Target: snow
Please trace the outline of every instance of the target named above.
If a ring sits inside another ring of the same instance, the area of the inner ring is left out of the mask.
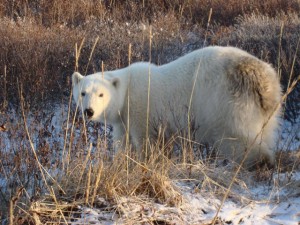
[[[282,122],[281,131],[278,141],[278,149],[285,150],[287,149],[292,150],[296,150],[300,148],[300,115],[299,118],[293,123],[290,122],[286,120]]]
[[[130,197],[122,198],[122,203],[127,209],[123,210],[123,214],[119,217],[115,214],[98,209],[83,208],[82,213],[82,218],[71,224],[81,224],[90,221],[94,224],[126,224],[127,218],[133,219],[140,217],[136,222],[144,222],[151,221],[154,217],[157,220],[166,221],[172,224],[208,224],[214,219],[218,207],[219,207],[222,200],[209,192],[198,191],[191,185],[184,182],[177,182],[176,185],[180,190],[183,200],[179,207],[172,207],[161,204],[150,202],[144,204],[142,211],[140,201]],[[274,193],[275,187],[266,192],[264,185],[258,185],[249,191],[257,198],[243,204],[237,201],[226,200],[218,216],[218,221],[224,224],[228,224],[251,225],[255,224],[266,225],[280,224],[289,225],[298,225],[300,222],[300,189],[296,196],[290,197],[286,188],[282,188]],[[298,179],[300,175],[299,171],[294,177]],[[295,179],[290,182],[295,181],[300,181]],[[259,198],[257,193],[260,193]]]
[[[183,181],[173,181],[173,185],[177,187],[182,197],[182,203],[176,206],[170,206],[139,197],[128,196],[120,197],[118,204],[121,213],[113,210],[103,210],[103,208],[91,208],[84,206],[80,206],[80,218],[72,222],[73,225],[80,224],[128,224],[132,220],[146,224],[150,224],[150,221],[166,221],[170,224],[207,224],[211,222],[215,216],[222,199],[222,195],[213,193],[211,190],[199,190],[197,186],[191,182]],[[247,190],[242,188],[233,190],[236,196],[246,196],[246,199],[240,200],[228,197],[222,206],[218,216],[218,221],[222,224],[237,224],[242,225],[259,224],[274,225],[272,224],[296,225],[300,225],[300,171],[291,171],[293,172],[277,173],[273,174],[272,182],[256,182],[247,186]],[[61,149],[52,153],[51,165],[63,160],[65,156],[62,151],[65,148],[64,143],[67,113],[67,106],[59,106],[58,109],[37,116],[41,120],[37,123],[37,117],[30,113],[27,116],[27,123],[36,149],[43,142],[48,143],[50,148]],[[0,141],[1,155],[6,155],[6,159],[2,161],[2,165],[4,173],[0,175],[0,188],[3,190],[7,189],[14,177],[7,177],[6,174],[10,174],[8,162],[13,159],[15,152],[11,152],[12,149],[18,149],[18,145],[25,145],[27,141],[20,130],[22,126],[22,119],[18,117],[16,112],[12,111],[0,120],[0,126],[5,123],[8,131],[0,132]],[[285,121],[282,126],[283,128],[279,136],[278,149],[283,151],[292,150],[298,150],[300,147],[300,134],[299,130],[300,122],[296,124],[292,124]],[[97,143],[101,133],[95,130],[99,128],[90,124],[88,127],[88,132],[94,134],[88,136],[88,142]],[[50,165],[49,170],[50,174],[55,176],[60,173],[58,167],[52,169]],[[80,127],[75,127],[75,140],[81,137],[81,132]],[[110,134],[112,128],[107,128],[107,132]],[[25,163],[23,172],[27,170]],[[103,133],[103,126],[100,131]],[[13,132],[18,128],[16,133]]]

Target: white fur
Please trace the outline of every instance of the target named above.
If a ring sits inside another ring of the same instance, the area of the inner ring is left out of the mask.
[[[262,157],[272,164],[274,163],[274,132],[278,125],[279,106],[281,97],[281,88],[276,74],[270,65],[239,49],[231,47],[207,47],[193,52],[165,65],[158,66],[144,62],[136,63],[122,69],[102,73],[98,73],[83,77],[77,72],[73,74],[73,93],[75,101],[85,109],[90,108],[94,110],[94,114],[90,119],[97,121],[106,121],[114,126],[114,141],[121,140],[125,134],[127,124],[129,120],[129,134],[131,142],[137,149],[141,148],[146,139],[148,99],[148,88],[150,88],[149,113],[149,136],[150,140],[154,139],[158,128],[164,126],[166,134],[173,135],[178,134],[187,136],[189,126],[193,125],[195,133],[193,133],[194,141],[199,142],[208,142],[219,148],[221,155],[239,162],[242,158],[246,148],[252,148],[247,159],[248,164],[259,161]],[[84,97],[79,96],[81,92],[85,93]],[[103,92],[103,97],[98,96]]]

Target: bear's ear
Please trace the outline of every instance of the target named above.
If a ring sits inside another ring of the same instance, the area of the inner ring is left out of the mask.
[[[74,72],[72,76],[72,85],[73,87],[78,84],[83,77],[79,72]]]
[[[120,84],[120,82],[119,78],[115,77],[111,79],[111,84],[116,88],[118,88]]]

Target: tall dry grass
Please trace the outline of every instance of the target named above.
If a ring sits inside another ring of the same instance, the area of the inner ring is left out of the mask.
[[[206,16],[211,8],[214,12],[213,19],[216,23],[227,26],[232,25],[237,16],[254,13],[263,14],[274,18],[280,12],[288,13],[299,12],[299,1],[295,0],[286,1],[284,0],[270,0],[266,1],[252,0],[244,0],[240,1],[234,0],[218,0],[210,1],[184,0],[165,0],[133,1],[126,0],[124,1],[117,0],[111,1],[107,0],[101,1],[90,0],[86,1],[77,0],[71,1],[54,0],[50,1],[43,0],[39,1],[35,0],[21,0],[17,1],[1,0],[0,5],[0,12],[2,17],[9,17],[14,19],[21,18],[32,18],[41,24],[48,27],[59,24],[66,24],[69,26],[79,26],[88,21],[94,16],[103,20],[108,19],[113,19],[117,22],[131,21],[138,22],[153,22],[162,15],[175,14],[178,21],[184,20],[203,25],[207,22]]]
[[[283,82],[287,86],[291,63],[295,48],[295,43],[299,34],[299,1],[270,0],[266,1],[230,0],[207,1],[201,2],[194,0],[126,1],[83,1],[79,0],[71,1],[64,1],[60,0],[50,1],[23,0],[17,1],[0,0],[0,7],[0,71],[1,77],[0,84],[3,88],[0,97],[2,108],[7,105],[2,102],[15,106],[18,102],[16,83],[18,79],[23,86],[26,102],[31,105],[39,106],[47,100],[58,100],[69,95],[69,78],[74,70],[75,52],[75,44],[84,41],[78,70],[84,73],[95,38],[99,40],[87,71],[89,73],[100,70],[102,61],[105,69],[113,69],[128,66],[128,45],[132,45],[131,62],[149,60],[149,44],[147,37],[151,24],[153,36],[153,41],[151,49],[152,62],[160,64],[168,62],[186,53],[203,46],[213,44],[232,45],[240,47],[273,64],[281,71]],[[284,24],[282,36],[282,46],[279,46],[280,27]],[[299,64],[297,60],[292,73],[299,74]],[[291,101],[287,101],[289,108],[293,108]],[[282,52],[278,64],[278,51]],[[210,17],[210,27],[206,26]]]

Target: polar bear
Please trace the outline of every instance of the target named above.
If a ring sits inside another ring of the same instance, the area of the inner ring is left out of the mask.
[[[114,142],[122,140],[128,134],[130,142],[135,149],[140,150],[145,146],[146,140],[155,141],[157,130],[162,127],[169,136],[190,134],[189,129],[193,129],[192,136],[194,143],[210,143],[218,148],[218,153],[222,156],[238,163],[242,161],[247,151],[245,165],[250,166],[263,160],[267,161],[270,165],[274,165],[274,156],[275,132],[279,124],[281,93],[281,89],[279,79],[274,69],[268,64],[240,49],[233,47],[212,46],[194,51],[167,64],[158,66],[147,62],[138,62],[119,70],[101,72],[86,76],[83,76],[77,72],[72,75],[73,97],[88,119],[112,124],[114,130],[113,137]]]

